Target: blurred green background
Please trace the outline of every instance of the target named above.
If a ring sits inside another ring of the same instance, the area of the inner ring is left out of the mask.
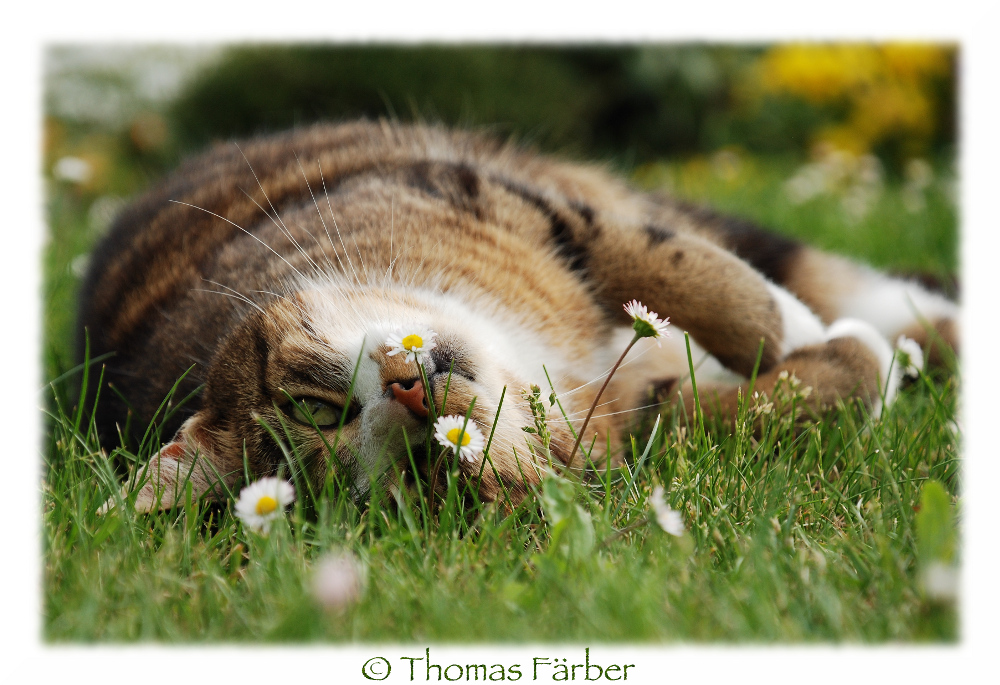
[[[807,154],[821,142],[857,155],[872,152],[897,173],[909,159],[953,153],[955,138],[956,51],[952,46],[919,44],[792,44],[764,47],[681,45],[566,46],[475,46],[310,45],[179,48],[53,47],[48,53],[47,108],[52,144],[84,129],[122,137],[120,153],[128,153],[148,167],[168,166],[181,155],[215,140],[266,132],[319,120],[385,116],[466,126],[486,126],[565,154],[614,159],[625,165],[712,151],[732,145],[753,154]]]
[[[51,234],[45,254],[47,373],[54,373],[68,365],[76,289],[90,250],[127,199],[173,168],[180,158],[215,141],[258,134],[316,121],[379,116],[487,129],[568,158],[604,161],[642,188],[660,190],[754,219],[780,231],[897,271],[929,273],[949,283],[957,270],[956,111],[958,56],[955,46],[936,44],[813,44],[744,45],[298,45],[177,46],[53,45],[46,51],[44,165]]]

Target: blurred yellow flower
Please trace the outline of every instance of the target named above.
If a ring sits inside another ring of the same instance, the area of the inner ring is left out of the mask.
[[[926,75],[944,76],[949,73],[953,59],[952,55],[954,51],[953,46],[938,46],[923,44],[892,43],[881,46],[881,52],[888,68],[897,74],[901,78],[909,80],[915,80]]]
[[[803,99],[813,105],[843,108],[844,112],[837,123],[815,131],[813,143],[827,143],[839,149],[859,155],[869,152],[884,141],[895,138],[908,140],[908,154],[918,155],[928,144],[937,124],[935,107],[940,97],[940,79],[949,75],[955,60],[955,48],[949,45],[892,43],[888,44],[783,44],[771,49],[760,60],[760,96],[787,95]]]
[[[771,49],[762,60],[762,80],[766,90],[797,95],[815,104],[822,104],[838,100],[846,94],[874,80],[878,64],[875,48],[866,46],[814,44],[791,44]]]

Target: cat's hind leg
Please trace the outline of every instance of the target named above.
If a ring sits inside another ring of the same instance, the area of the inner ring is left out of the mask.
[[[819,316],[826,326],[843,317],[856,318],[870,323],[893,344],[901,334],[913,339],[929,352],[929,363],[939,365],[949,357],[944,345],[957,352],[960,340],[957,323],[959,308],[955,302],[914,280],[890,276],[849,259],[813,248],[764,228],[750,221],[725,215],[703,208],[661,201],[656,206],[655,217],[665,223],[685,223],[694,232],[712,241],[737,256],[771,281],[784,287]]]
[[[901,334],[916,341],[928,354],[928,361],[933,365],[942,365],[948,356],[942,344],[957,353],[960,343],[958,327],[959,305],[915,281],[890,276],[842,257],[810,248],[804,248],[790,261],[784,285],[828,323],[843,317],[855,318],[868,322],[890,341],[895,341]]]
[[[773,405],[780,385],[785,384],[783,393],[799,392],[798,404],[818,414],[835,407],[838,401],[853,398],[861,399],[877,417],[883,407],[893,401],[902,372],[894,366],[892,348],[876,329],[866,322],[855,319],[840,319],[827,329],[822,342],[803,346],[792,351],[774,367],[756,377],[751,389],[750,381],[702,381],[700,373],[696,373],[698,399],[703,413],[731,426],[738,415],[741,401]],[[682,376],[658,380],[652,389],[656,399],[669,405],[680,405],[688,417],[694,417],[696,410],[695,394],[691,382]],[[751,392],[764,398],[758,401],[748,396]]]

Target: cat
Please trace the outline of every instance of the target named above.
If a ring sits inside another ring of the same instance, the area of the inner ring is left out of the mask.
[[[633,334],[623,304],[635,298],[671,322],[671,338],[640,341],[611,382],[588,429],[572,466],[612,457],[632,410],[675,397],[689,413],[693,408],[682,330],[690,333],[696,358],[707,356],[696,377],[705,409],[731,421],[760,355],[756,389],[770,394],[781,377],[791,373],[812,389],[806,400],[816,411],[854,397],[876,412],[893,398],[899,374],[890,373],[893,340],[905,334],[939,357],[943,343],[958,349],[958,304],[923,287],[766,231],[748,222],[657,195],[638,192],[597,166],[559,161],[480,133],[379,121],[316,125],[244,142],[216,144],[128,206],[94,253],[81,295],[79,348],[93,358],[109,352],[95,420],[103,446],[136,445],[151,420],[169,441],[151,459],[147,480],[132,496],[139,512],[172,505],[180,484],[189,481],[196,496],[217,497],[244,477],[244,459],[251,478],[278,473],[286,458],[275,436],[288,436],[299,447],[308,479],[321,484],[332,463],[359,500],[369,496],[373,482],[391,488],[410,467],[406,444],[422,445],[429,424],[416,362],[390,352],[387,337],[417,327],[434,331],[436,346],[420,358],[437,413],[465,416],[490,436],[489,469],[474,461],[457,460],[464,478],[475,478],[482,500],[521,499],[540,476],[538,437],[521,430],[535,421],[522,390],[552,384],[571,425],[578,431],[601,382]],[[552,457],[568,462],[575,438],[565,419],[549,420]],[[420,478],[430,476],[430,460],[416,448]],[[157,408],[175,385],[171,417]]]

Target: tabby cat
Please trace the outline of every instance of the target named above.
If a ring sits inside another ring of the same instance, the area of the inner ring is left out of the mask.
[[[613,455],[632,409],[677,398],[691,411],[683,334],[690,332],[696,358],[709,355],[696,377],[704,406],[731,420],[763,346],[755,388],[769,394],[784,371],[814,389],[807,400],[815,410],[855,396],[877,411],[895,392],[891,340],[904,333],[926,347],[936,339],[956,345],[957,305],[922,287],[764,231],[751,223],[632,189],[595,166],[557,161],[483,135],[431,126],[362,121],[311,127],[237,144],[220,144],[186,164],[124,211],[93,256],[80,303],[81,351],[86,329],[91,358],[109,352],[96,420],[104,446],[136,445],[154,417],[164,437],[174,436],[151,460],[148,480],[134,496],[138,511],[171,504],[179,482],[189,479],[196,495],[217,496],[243,478],[245,459],[251,478],[277,473],[286,458],[276,437],[291,434],[315,483],[335,464],[357,498],[367,497],[373,482],[389,488],[410,467],[405,444],[421,445],[428,427],[417,363],[389,353],[386,337],[415,326],[436,331],[436,347],[421,359],[437,413],[467,415],[491,438],[490,466],[458,460],[464,478],[476,477],[482,499],[520,498],[540,474],[524,428],[535,420],[521,390],[551,383],[577,430],[609,368],[631,338],[623,303],[636,299],[670,320],[674,334],[661,345],[643,339],[614,377],[583,439],[596,463],[610,443]],[[575,438],[562,418],[549,420],[552,456],[567,462]],[[182,375],[173,400],[196,394],[166,421],[157,407]],[[418,449],[417,469],[427,479],[430,461]]]

